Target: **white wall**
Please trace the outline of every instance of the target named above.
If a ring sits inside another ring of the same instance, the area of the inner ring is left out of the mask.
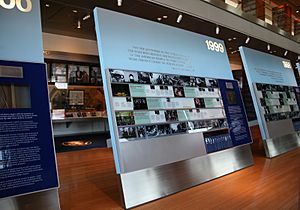
[[[98,56],[98,52],[97,43],[95,40],[89,40],[85,39],[66,36],[54,34],[47,33],[43,33],[43,46],[45,51],[54,51],[72,53],[90,55],[94,55]]]

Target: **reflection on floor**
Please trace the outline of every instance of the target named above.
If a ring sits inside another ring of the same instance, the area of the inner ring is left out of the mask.
[[[108,133],[100,133],[98,134],[82,135],[63,137],[55,137],[55,145],[56,151],[57,153],[62,152],[74,151],[95,148],[105,148],[107,147],[106,140],[110,138],[110,134]],[[82,141],[83,145],[79,145]]]
[[[186,209],[288,209],[299,209],[300,173],[300,148],[273,159],[265,159],[261,150],[254,153],[254,157],[255,165],[245,169],[167,197],[144,205],[136,209]],[[91,149],[57,154],[61,187],[59,191],[62,210],[82,210],[87,209],[91,210],[122,209],[121,201],[118,189],[118,180],[115,172],[112,151],[109,149]]]

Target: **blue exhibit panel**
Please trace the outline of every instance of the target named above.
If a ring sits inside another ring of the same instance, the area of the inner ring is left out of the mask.
[[[154,72],[192,76],[227,79],[233,79],[233,78],[224,42],[221,40],[180,29],[155,22],[100,8],[95,8],[94,13],[95,23],[99,53],[102,74],[104,78],[103,83],[110,130],[117,174],[121,172],[119,163],[123,161],[119,152],[119,144],[116,140],[115,136],[118,131],[114,130],[113,109],[110,99],[110,92],[106,74],[108,69],[128,69],[147,72]]]
[[[0,66],[4,69],[11,67],[22,67],[20,68],[9,68],[10,72],[15,71],[9,76],[0,76],[0,198],[14,196],[48,189],[58,187],[58,179],[56,167],[56,161],[54,148],[50,115],[46,74],[45,65],[41,64],[2,61],[0,61]]]
[[[222,95],[223,103],[228,123],[228,125],[233,146],[235,146],[252,143],[251,133],[249,129],[248,122],[245,110],[244,105],[240,91],[237,81],[227,80],[218,80],[221,94]]]
[[[291,86],[297,86],[297,84],[294,73],[292,67],[285,64],[290,64],[289,60],[276,56],[265,53],[255,50],[244,47],[239,47],[241,56],[248,82],[256,114],[261,133],[263,139],[268,139],[268,133],[264,124],[264,120],[260,113],[259,103],[256,98],[255,91],[253,85],[256,83],[261,83],[278,85]]]

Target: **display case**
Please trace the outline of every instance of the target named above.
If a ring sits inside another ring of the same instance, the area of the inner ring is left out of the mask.
[[[80,134],[106,132],[107,131],[106,118],[107,120],[106,114],[101,74],[99,66],[93,64],[51,60],[47,60],[49,97],[51,105],[51,113],[54,131],[54,136],[59,136]],[[101,125],[99,127],[99,121]]]

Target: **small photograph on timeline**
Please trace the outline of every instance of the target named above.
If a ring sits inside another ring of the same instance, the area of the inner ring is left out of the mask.
[[[125,75],[124,71],[120,70],[110,70],[111,82],[121,83],[125,82]]]
[[[137,138],[136,128],[134,127],[120,127],[118,130],[119,134],[119,138],[123,138],[128,139],[133,138]]]
[[[151,84],[150,79],[149,73],[145,72],[138,72],[138,83],[143,84]]]

